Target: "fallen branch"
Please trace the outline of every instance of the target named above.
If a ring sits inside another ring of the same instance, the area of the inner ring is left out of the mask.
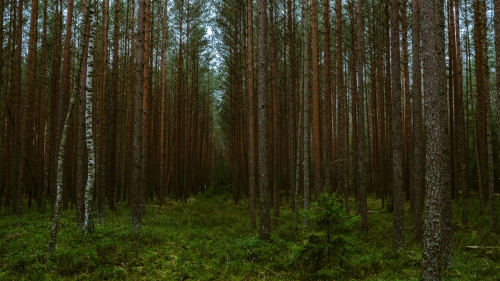
[[[467,251],[468,250],[483,249],[499,249],[500,247],[496,246],[466,246]]]
[[[278,273],[264,266],[264,268],[273,273],[277,276],[281,278],[282,278],[281,274]]]

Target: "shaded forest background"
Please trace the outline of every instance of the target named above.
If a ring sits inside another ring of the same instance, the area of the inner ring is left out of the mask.
[[[444,266],[453,266],[452,200],[461,202],[461,223],[468,226],[469,198],[478,196],[481,208],[488,207],[490,232],[498,232],[495,192],[499,190],[500,59],[500,4],[498,0],[430,1],[391,1],[361,0],[311,1],[177,0],[167,1],[75,0],[0,0],[1,17],[0,42],[0,212],[22,217],[28,208],[42,213],[54,210],[53,237],[50,244],[55,248],[59,208],[76,210],[76,227],[92,233],[94,212],[100,225],[105,223],[107,210],[114,211],[119,204],[130,205],[132,227],[140,230],[147,203],[157,200],[161,206],[167,198],[186,202],[189,197],[211,189],[231,193],[235,204],[249,197],[249,226],[259,228],[260,239],[267,240],[272,235],[270,217],[279,215],[280,206],[287,205],[293,211],[294,229],[309,222],[298,215],[300,210],[308,211],[323,191],[337,193],[343,200],[342,208],[349,212],[349,198],[355,198],[355,210],[360,216],[360,231],[369,231],[367,195],[380,200],[381,206],[393,210],[393,249],[404,250],[404,203],[409,201],[415,239],[429,238],[424,233],[424,210],[438,221]],[[439,146],[434,146],[433,129],[441,130]],[[436,54],[436,69],[429,58]],[[437,166],[428,166],[436,156]],[[439,180],[431,182],[437,170]],[[427,84],[436,77],[437,84]]]

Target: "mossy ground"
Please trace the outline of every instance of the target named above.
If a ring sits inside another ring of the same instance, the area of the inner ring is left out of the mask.
[[[21,220],[4,212],[0,213],[0,280],[190,280],[299,280],[316,279],[320,276],[308,271],[307,260],[299,260],[299,253],[312,229],[304,230],[301,225],[296,233],[293,229],[293,216],[287,205],[282,206],[280,218],[272,217],[272,238],[268,243],[258,240],[257,231],[249,227],[248,202],[244,200],[238,205],[234,205],[229,195],[201,195],[190,199],[187,203],[168,201],[161,207],[155,203],[148,205],[141,232],[131,232],[128,208],[123,205],[114,212],[108,211],[105,224],[96,226],[94,234],[85,234],[75,228],[75,210],[64,210],[62,214],[56,252],[51,255],[47,252],[52,215],[28,211]],[[396,253],[392,251],[392,214],[380,207],[380,201],[369,199],[369,210],[379,212],[369,214],[370,232],[363,235],[355,231],[351,234],[358,243],[340,264],[329,265],[330,274],[324,279],[346,280],[419,280],[422,248],[412,237],[410,216],[406,212],[406,251]],[[459,223],[459,206],[455,205],[454,227],[456,266],[444,272],[444,280],[500,280],[500,249],[465,251],[465,245],[500,246],[499,239],[488,231],[488,210],[477,208],[477,201],[471,200],[470,216],[470,226],[465,227]]]

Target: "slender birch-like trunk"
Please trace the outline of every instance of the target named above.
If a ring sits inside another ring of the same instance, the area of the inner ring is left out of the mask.
[[[63,127],[62,136],[59,148],[57,167],[57,177],[56,194],[53,212],[53,216],[51,230],[51,235],[49,243],[49,252],[51,253],[55,251],[58,229],[58,225],[60,217],[60,208],[62,200],[63,170],[63,164],[67,148],[67,144],[71,117],[77,97],[78,91],[74,90],[71,95],[69,107],[66,116]],[[92,73],[92,65],[88,64],[91,66],[87,69],[87,79],[86,83],[87,91],[87,124],[87,138],[87,145],[89,148],[89,138],[92,151],[92,156],[89,152],[89,180],[90,178],[91,171],[95,172],[95,165],[93,157],[92,120],[91,110],[92,110],[91,98],[89,103],[88,97],[91,96],[91,89],[92,81],[91,77]],[[89,220],[91,223],[91,209],[90,210],[90,217],[88,212],[89,202],[91,207],[92,199],[92,193],[93,177],[94,173],[92,173],[92,180],[90,186],[88,179],[85,195],[85,212],[84,229],[87,233],[89,229],[93,230],[93,224],[89,224]],[[87,15],[90,17],[91,30],[90,28],[89,49],[90,55],[88,59],[89,63],[93,62],[93,57],[92,53],[94,40],[93,37],[95,30],[93,29],[94,21],[94,12],[91,0],[90,1]],[[84,51],[84,57],[87,55]],[[90,89],[90,96],[88,93]],[[94,169],[90,170],[92,166]],[[90,110],[90,116],[88,114]],[[90,198],[90,201],[86,200]]]
[[[96,167],[94,145],[94,139],[92,128],[92,113],[93,91],[92,79],[94,58],[93,53],[94,49],[95,27],[95,5],[91,0],[89,4],[88,14],[90,21],[90,33],[88,49],[88,63],[86,83],[86,111],[85,115],[86,127],[86,137],[88,157],[88,174],[85,192],[85,207],[84,228],[84,232],[89,233],[93,232],[94,228],[92,214],[92,203],[93,189],[95,178]]]

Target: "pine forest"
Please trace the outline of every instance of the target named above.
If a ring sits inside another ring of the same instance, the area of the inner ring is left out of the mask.
[[[500,0],[0,0],[0,280],[500,280],[500,227],[497,204],[500,199]]]

